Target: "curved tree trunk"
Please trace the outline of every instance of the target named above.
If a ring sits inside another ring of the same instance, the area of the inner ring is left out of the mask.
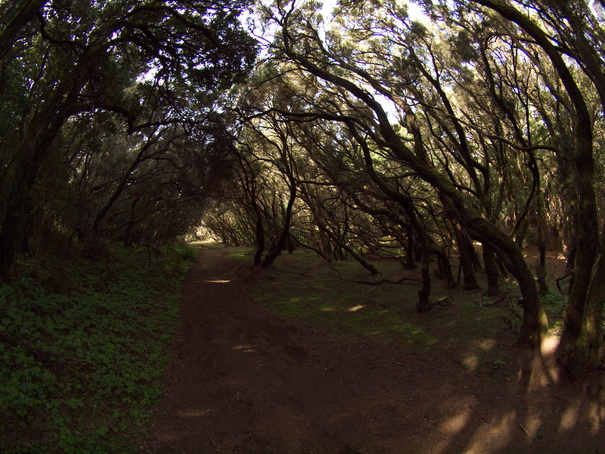
[[[595,247],[599,240],[596,199],[594,191],[593,142],[592,120],[583,94],[565,61],[558,46],[554,44],[550,36],[542,30],[538,24],[510,4],[501,0],[473,0],[476,2],[490,8],[517,25],[530,35],[548,56],[575,110],[574,125],[574,143],[572,149],[565,151],[569,164],[568,169],[571,173],[570,183],[574,185],[573,189],[577,195],[577,212],[572,214],[577,216],[574,268],[574,275],[567,306],[564,313],[564,327],[557,353],[560,361],[568,370],[597,368],[599,364],[594,360],[599,356],[590,351],[599,347],[585,340],[583,332],[601,328],[585,326],[595,321],[586,311],[591,304],[591,281],[596,257]],[[590,51],[583,49],[584,59],[589,64],[585,67],[599,91],[603,107],[605,108],[605,75],[597,58],[598,52],[588,46]],[[573,27],[579,27],[580,23],[563,2],[557,6]],[[576,39],[581,43],[586,44],[581,31]],[[600,286],[599,281],[592,281],[595,285]],[[593,362],[586,364],[587,359]]]
[[[289,236],[291,220],[292,220],[292,212],[295,200],[296,200],[297,192],[296,182],[292,176],[289,176],[290,193],[284,216],[284,223],[279,237],[267,254],[261,264],[262,267],[266,267],[272,264],[278,256],[279,256],[286,245],[286,242]]]
[[[380,103],[367,92],[351,81],[333,73],[326,68],[318,66],[305,56],[298,53],[292,48],[292,39],[288,32],[286,22],[283,36],[284,51],[290,58],[312,74],[349,92],[372,109],[377,119],[374,128],[380,134],[383,145],[389,148],[394,157],[416,171],[419,177],[433,186],[440,196],[446,215],[464,226],[474,240],[489,244],[501,257],[517,280],[524,300],[524,317],[519,336],[520,345],[537,349],[541,344],[542,336],[547,327],[546,317],[541,305],[533,276],[519,249],[511,239],[492,223],[480,215],[467,200],[464,194],[443,174],[433,167],[423,154],[410,149],[393,128],[387,114]],[[364,149],[365,161],[371,165],[370,152],[364,138],[360,136],[357,124],[353,121],[339,116],[323,115],[327,119],[332,119],[345,122],[356,140]],[[422,148],[422,143],[415,143],[415,148]]]

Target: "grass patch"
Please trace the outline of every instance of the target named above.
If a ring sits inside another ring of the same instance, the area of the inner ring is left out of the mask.
[[[305,321],[337,336],[355,336],[421,353],[442,352],[455,357],[462,367],[474,372],[500,373],[507,362],[503,356],[514,344],[520,324],[508,303],[516,300],[517,288],[505,286],[508,297],[487,298],[481,290],[465,291],[460,288],[448,289],[445,282],[433,278],[431,298],[435,308],[428,313],[419,314],[416,309],[420,284],[418,270],[404,270],[397,260],[380,260],[372,262],[382,273],[378,276],[372,276],[356,262],[351,260],[328,265],[314,254],[301,251],[282,255],[272,267],[250,269],[254,250],[243,248],[226,248],[232,264],[239,268],[240,282],[246,295],[261,305],[283,316]],[[402,277],[410,278],[399,284],[368,285],[357,281],[376,282],[382,280],[396,281]],[[436,300],[447,295],[447,303],[441,306]]]
[[[229,259],[231,263],[239,267],[250,267],[253,263],[254,251],[252,248],[243,246],[233,246],[231,247],[226,247],[225,250]]]
[[[0,417],[2,424],[0,451],[4,453],[39,452],[82,453],[137,452],[136,440],[149,424],[150,412],[161,396],[160,378],[164,370],[176,325],[182,281],[198,251],[186,245],[174,245],[151,257],[145,249],[110,247],[106,256],[99,261],[79,259],[68,262],[39,258],[21,261],[17,280],[0,288]]]
[[[386,279],[396,280],[403,271],[398,261],[380,261],[374,264],[383,272],[379,277],[373,277],[355,261],[344,261],[328,265],[314,254],[298,251],[292,254],[283,254],[271,268],[254,270],[242,280],[246,294],[261,305],[283,316],[298,319],[321,327],[337,335],[353,335],[401,345],[413,346],[418,349],[428,349],[438,341],[435,337],[412,317],[407,316],[410,311],[414,314],[418,288],[416,283],[372,285],[356,282]],[[243,248],[228,248],[230,260],[235,265],[251,265],[253,250]]]
[[[565,305],[567,301],[567,297],[560,292],[549,287],[547,293],[541,297],[541,302],[551,324],[556,324],[561,322],[564,309]]]

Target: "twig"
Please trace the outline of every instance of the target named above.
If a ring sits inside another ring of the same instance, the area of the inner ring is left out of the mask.
[[[420,282],[420,279],[414,278],[403,277],[395,281],[392,281],[387,279],[383,279],[379,281],[361,281],[363,280],[350,281],[352,282],[370,285],[379,285],[384,283],[395,284],[399,284],[407,280],[409,281]]]
[[[574,271],[571,271],[566,274],[560,277],[555,280],[556,284],[557,287],[561,294],[565,294],[561,286],[561,282],[565,279],[570,276],[572,276],[572,281],[570,282],[573,282],[573,279]]]
[[[328,265],[328,269],[337,272],[342,281],[353,283],[357,283],[369,285],[379,285],[384,283],[395,284],[399,284],[407,280],[416,282],[420,282],[420,279],[414,278],[402,277],[396,281],[392,281],[387,279],[383,279],[379,281],[352,280],[345,279],[340,271],[336,268],[329,266]]]
[[[519,314],[513,304],[512,304],[509,299],[509,305],[510,313],[520,320],[523,320],[523,315]]]

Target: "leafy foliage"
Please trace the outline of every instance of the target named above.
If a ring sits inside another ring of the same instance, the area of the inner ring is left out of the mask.
[[[564,309],[567,300],[567,296],[556,290],[549,288],[548,292],[540,298],[542,302],[551,322],[552,326],[559,327],[562,325]]]
[[[156,245],[176,237],[198,222],[204,200],[214,182],[222,177],[217,150],[229,148],[217,130],[222,125],[226,92],[234,83],[243,79],[256,58],[255,40],[245,31],[238,17],[249,3],[245,0],[98,1],[66,2],[61,0],[0,2],[0,116],[12,120],[0,126],[0,281],[10,281],[12,264],[20,253],[34,250],[48,252],[47,236],[61,230],[64,236],[94,241],[100,236],[129,243]]]
[[[283,243],[276,240],[275,225],[287,225],[292,245],[315,251],[330,262],[352,256],[374,274],[369,261],[404,248],[406,269],[422,263],[422,286],[418,293],[418,311],[429,311],[432,283],[431,256],[437,258],[438,276],[455,287],[449,253],[457,249],[465,290],[478,287],[476,271],[486,270],[489,296],[500,294],[508,272],[515,278],[524,301],[519,331],[519,343],[536,350],[549,327],[544,305],[559,319],[561,310],[539,297],[547,292],[546,250],[564,250],[572,274],[558,355],[579,371],[601,368],[603,355],[602,321],[605,262],[597,252],[603,245],[603,131],[601,119],[605,101],[605,61],[601,51],[605,24],[599,2],[580,0],[557,2],[539,0],[409,1],[341,2],[326,20],[320,4],[312,0],[298,2],[264,2],[258,7],[265,36],[266,59],[255,71],[251,83],[241,88],[242,131],[239,135],[237,187],[224,192],[228,200],[205,226],[219,238],[237,244],[254,242],[259,252]],[[278,194],[296,194],[291,219],[281,224],[285,204]],[[523,253],[524,246],[536,247],[539,253],[535,276]]]
[[[131,436],[143,430],[149,419],[150,410],[158,400],[161,390],[159,379],[167,359],[167,350],[174,331],[178,310],[179,290],[183,279],[197,251],[184,245],[174,245],[152,256],[147,250],[115,247],[99,262],[80,259],[68,262],[28,259],[19,264],[20,279],[0,288],[0,344],[2,360],[0,364],[0,403],[3,431],[0,435],[0,451],[5,452],[126,452],[137,451]]]

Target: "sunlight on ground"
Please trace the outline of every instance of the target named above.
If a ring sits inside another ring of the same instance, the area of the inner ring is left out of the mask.
[[[232,281],[228,280],[191,280],[192,283],[203,283],[222,284],[229,283]]]
[[[580,420],[588,420],[589,429],[592,435],[596,436],[602,432],[605,421],[605,409],[601,406],[591,404],[592,399],[584,392],[579,396],[564,409],[560,414],[559,432],[574,431],[578,426]]]
[[[542,354],[527,359],[528,363],[526,367],[520,368],[517,373],[517,382],[524,383],[528,391],[537,391],[560,381],[559,369],[554,365],[554,355],[559,343],[559,337],[550,335],[544,338],[541,345],[540,352]]]
[[[591,434],[596,435],[600,433],[605,425],[605,407],[601,406],[592,406],[590,410],[591,418]]]
[[[470,410],[465,412],[454,416],[450,418],[441,424],[440,429],[443,432],[449,435],[455,435],[465,428],[466,425],[469,420]]]
[[[500,421],[493,421],[490,425],[481,426],[474,435],[466,448],[465,452],[470,453],[476,453],[495,452],[506,447],[510,434],[512,430],[523,430],[519,427],[515,428],[515,422],[517,417],[516,412],[512,411],[507,414],[503,415]]]
[[[256,351],[255,347],[251,345],[237,345],[232,348],[232,350],[241,351],[247,353],[255,353]]]
[[[559,338],[556,336],[547,336],[542,340],[541,349],[542,354],[545,355],[553,354],[558,346],[559,342]]]
[[[482,357],[485,353],[491,351],[495,346],[495,341],[492,339],[484,339],[473,343],[472,349],[472,353],[468,354],[462,361],[466,369],[472,372],[476,371],[476,370],[480,365]]]
[[[520,429],[530,438],[535,439],[538,435],[540,429],[542,425],[542,420],[543,416],[542,411],[538,408],[534,408],[533,411],[529,408],[527,417],[525,419],[524,424],[519,423]]]
[[[572,404],[568,405],[570,406],[562,412],[560,419],[559,429],[560,431],[573,430],[576,424],[580,410],[580,404],[578,400]]]
[[[479,364],[479,359],[477,355],[469,355],[464,358],[462,362],[463,362],[464,367],[471,372],[474,372],[477,368]]]
[[[486,423],[477,427],[474,433],[464,448],[460,451],[469,454],[478,454],[498,452],[507,447],[512,434],[516,431],[522,432],[529,437],[535,437],[540,427],[540,422],[539,418],[529,416],[523,424],[519,423],[518,415],[515,411],[511,411],[501,416],[499,420],[485,421]],[[451,452],[451,439],[464,430],[472,419],[472,408],[446,419],[440,426],[440,432],[444,434],[445,438],[441,444],[435,452]]]

